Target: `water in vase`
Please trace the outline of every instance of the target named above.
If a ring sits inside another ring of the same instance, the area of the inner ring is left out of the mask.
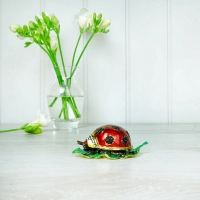
[[[49,109],[51,116],[52,119],[54,123],[54,127],[57,128],[61,129],[64,128],[74,128],[78,127],[78,124],[80,120],[82,112],[84,102],[84,98],[83,96],[67,97],[57,97],[48,95],[47,97]]]

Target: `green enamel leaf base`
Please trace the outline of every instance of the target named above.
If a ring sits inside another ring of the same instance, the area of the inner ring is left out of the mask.
[[[113,154],[109,151],[105,151],[104,153],[91,153],[80,148],[75,149],[72,153],[74,153],[78,154],[83,157],[88,158],[97,158],[95,159],[101,158],[118,159],[122,159],[135,157],[139,152],[141,147],[147,144],[148,144],[148,142],[144,142],[143,144],[134,149],[130,149],[132,150],[128,152],[124,155]]]

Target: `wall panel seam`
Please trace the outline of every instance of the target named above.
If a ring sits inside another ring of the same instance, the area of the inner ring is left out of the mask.
[[[167,113],[168,123],[172,123],[171,110],[171,54],[170,47],[171,49],[170,42],[170,38],[171,36],[170,31],[171,29],[170,24],[171,26],[170,21],[170,0],[167,0],[167,105],[168,103],[167,108]]]
[[[88,95],[89,97],[88,91],[89,93],[88,88],[88,51],[85,51],[84,55],[83,56],[83,82],[84,98],[84,108],[83,112],[86,112],[82,114],[83,119],[82,120],[83,123],[88,123],[88,111],[89,113],[88,104]],[[87,0],[83,0],[83,7],[89,8],[88,7],[88,2]],[[86,38],[87,37],[83,37],[83,47],[84,45]]]
[[[1,0],[0,2],[0,9],[1,13],[0,16],[1,14],[0,19],[0,42],[1,40],[0,45],[1,45],[0,50],[0,125],[2,122],[2,76],[3,78],[2,74],[3,70],[1,69],[3,68],[2,63],[3,65],[2,58],[2,52],[3,54],[2,48],[3,44],[2,43],[3,39],[2,41],[2,30],[3,26],[2,28],[3,24],[2,23],[3,19],[3,15],[2,11],[3,13],[3,7],[2,9],[3,4]]]
[[[130,89],[130,63],[129,58],[130,60],[129,51],[129,0],[125,0],[125,100],[126,104],[125,107],[125,111],[126,119],[125,117],[126,124],[130,123],[130,113],[131,108],[130,101],[131,103]]]
[[[44,113],[45,107],[45,100],[46,96],[45,85],[45,57],[44,53],[41,48],[40,51],[40,98],[39,96],[40,102],[40,108]],[[41,14],[44,10],[45,12],[45,0],[40,0],[40,12]]]

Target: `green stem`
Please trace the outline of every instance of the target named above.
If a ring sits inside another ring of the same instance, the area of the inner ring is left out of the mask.
[[[92,34],[85,45],[77,61],[75,65],[75,68],[70,75],[70,79],[72,77],[76,70],[80,60],[84,52],[91,40],[95,34],[95,32],[93,33]]]
[[[66,71],[63,57],[62,52],[60,41],[59,33],[58,35],[57,33],[58,44],[61,58],[64,72],[64,73],[67,78],[67,74]]]
[[[59,97],[55,97],[51,104],[50,103],[49,107],[53,107],[53,106],[58,98]]]
[[[63,82],[61,73],[59,67],[56,57],[55,53],[53,52],[52,51],[49,47],[44,39],[45,38],[41,38],[43,39],[43,42],[48,52],[54,67],[54,69],[56,73],[59,84],[61,86]]]
[[[50,48],[48,44],[47,46],[46,39],[45,41],[44,37],[42,37],[42,40],[46,48],[46,52],[47,51],[50,58],[54,67],[57,66],[58,66],[58,64],[56,58],[54,54]]]
[[[60,72],[59,67],[55,66],[54,69],[58,80],[59,86],[62,86],[63,82],[62,76]]]
[[[63,106],[59,114],[58,118],[60,118],[63,112]]]
[[[74,62],[74,61],[76,53],[80,40],[83,33],[81,31],[77,41],[74,51],[72,61],[72,63],[70,71],[70,78],[73,70]],[[69,88],[71,86],[71,82],[70,80],[70,83]],[[69,79],[71,80],[71,78]]]
[[[76,46],[73,54],[72,63],[72,68],[74,65],[74,61],[76,53],[80,40],[83,33],[80,33],[78,40],[76,44]]]
[[[71,107],[76,118],[80,118],[81,115],[80,114],[77,108],[76,104],[73,103],[76,101],[73,101],[73,97],[68,97],[67,100]]]
[[[55,65],[54,61],[51,56],[48,52],[44,47],[41,46],[43,45],[38,44],[42,49],[49,57],[54,67]]]
[[[16,128],[14,129],[4,130],[0,130],[0,133],[6,132],[10,132],[20,130],[24,130],[21,128]]]
[[[66,120],[68,120],[69,119],[68,112],[67,99],[64,97],[62,97],[63,111],[65,121]]]
[[[50,56],[46,49],[40,44],[38,44],[44,51],[45,52],[46,52],[49,57],[50,57]]]
[[[79,113],[78,108],[75,101],[74,97],[70,98],[72,99],[72,102],[77,111],[78,111]]]

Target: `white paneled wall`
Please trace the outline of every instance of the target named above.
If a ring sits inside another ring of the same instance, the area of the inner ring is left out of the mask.
[[[42,11],[49,13],[55,13],[61,22],[61,40],[66,64],[70,65],[72,54],[79,32],[77,25],[73,23],[74,15],[84,6],[89,8],[92,12],[103,13],[103,18],[109,18],[112,22],[109,33],[105,35],[96,35],[90,44],[81,62],[77,77],[84,89],[85,95],[85,102],[82,122],[87,123],[193,123],[200,122],[200,0],[87,0],[21,0],[17,1],[11,0],[1,0],[0,33],[1,40],[0,59],[0,123],[23,123],[34,120],[37,109],[41,109],[48,114],[46,99],[48,88],[54,77],[49,60],[38,47],[33,45],[28,48],[24,49],[24,42],[16,38],[14,34],[9,31],[9,25],[15,23],[26,24]],[[82,45],[87,40],[85,35]]]
[[[170,87],[171,93],[171,121],[182,122],[200,122],[200,90],[199,92],[200,84],[200,11],[200,1],[196,0],[177,0],[175,1],[171,1],[170,7],[171,13],[170,19],[171,23],[170,30],[171,37],[170,46],[171,59],[170,60],[171,64],[170,65],[171,71],[170,75],[171,83]]]

